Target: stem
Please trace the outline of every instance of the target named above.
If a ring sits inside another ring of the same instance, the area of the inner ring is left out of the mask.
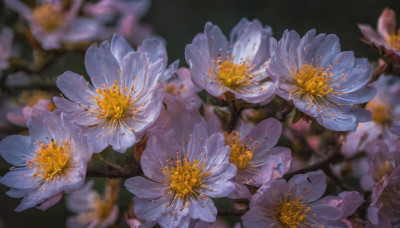
[[[230,132],[234,130],[241,113],[243,110],[243,108],[239,107],[236,106],[235,102],[230,102],[232,103],[229,103],[230,114],[229,119],[227,125],[226,131],[230,133]]]
[[[135,162],[134,165],[129,168],[125,169],[114,169],[110,170],[100,169],[99,170],[93,169],[88,169],[86,175],[88,177],[97,177],[116,178],[128,178],[141,175],[142,173],[141,167],[140,167],[139,163]]]
[[[323,169],[324,173],[334,181],[336,185],[340,187],[342,190],[349,191],[354,191],[357,190],[353,188],[342,182],[339,177],[337,177],[335,173],[333,173],[332,169],[329,167],[324,167]]]
[[[229,216],[231,215],[236,216],[240,216],[244,214],[249,210],[246,209],[242,210],[228,209],[226,210],[218,210],[218,215],[221,216]]]
[[[93,154],[93,158],[94,158],[100,161],[110,167],[120,171],[121,172],[123,171],[122,167],[116,164],[110,162],[106,160],[99,154],[95,154],[94,156]]]

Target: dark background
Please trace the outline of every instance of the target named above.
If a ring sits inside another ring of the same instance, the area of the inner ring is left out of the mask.
[[[264,26],[270,25],[274,32],[274,37],[279,39],[285,29],[296,30],[301,36],[310,29],[316,28],[318,33],[333,33],[338,35],[341,41],[342,50],[354,50],[356,57],[367,57],[371,61],[376,61],[377,56],[359,41],[361,34],[357,27],[357,23],[371,24],[375,29],[377,20],[383,9],[389,7],[396,11],[400,16],[400,0],[338,0],[334,1],[322,0],[280,0],[266,0],[262,1],[250,0],[226,0],[222,1],[212,0],[203,0],[199,1],[189,0],[153,0],[152,5],[142,22],[151,25],[157,35],[165,39],[169,56],[169,63],[176,59],[181,59],[181,66],[187,66],[184,56],[184,49],[186,44],[190,43],[196,34],[203,31],[205,23],[210,21],[219,26],[227,36],[236,23],[243,17],[260,20]],[[45,213],[33,208],[19,213],[13,212],[21,199],[12,199],[4,194],[8,188],[0,185],[0,220],[4,227],[64,227],[66,218],[70,213],[65,209],[64,199]],[[75,57],[72,65],[63,61],[63,67],[56,70],[62,73],[66,70],[84,69],[83,61],[77,61]],[[130,196],[125,193],[125,199],[129,200]],[[1,160],[1,167],[5,166],[5,162]],[[86,73],[78,70],[77,73]]]

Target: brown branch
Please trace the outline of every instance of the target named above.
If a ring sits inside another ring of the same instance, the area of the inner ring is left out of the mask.
[[[356,189],[342,182],[342,180],[338,177],[337,177],[335,173],[333,173],[331,168],[329,167],[324,167],[322,169],[326,175],[327,176],[334,181],[337,186],[339,186],[342,190],[349,191],[355,191]]]
[[[142,171],[139,163],[136,162],[133,166],[127,169],[121,169],[123,170],[115,169],[88,169],[86,175],[88,177],[97,177],[116,178],[128,178],[141,175]]]
[[[227,132],[230,132],[234,130],[243,109],[242,107],[236,107],[238,106],[234,103],[236,102],[233,102],[229,104],[230,114],[226,129]]]
[[[218,210],[218,215],[221,216],[241,216],[247,212],[248,210],[246,209],[242,210],[228,209],[226,210]]]

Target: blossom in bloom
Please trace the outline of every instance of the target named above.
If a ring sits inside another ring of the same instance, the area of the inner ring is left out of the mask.
[[[24,198],[15,211],[21,211],[34,206],[41,204],[38,208],[44,210],[52,206],[60,200],[63,193],[68,193],[79,189],[83,184],[85,179],[87,162],[90,152],[87,144],[76,125],[66,121],[63,115],[57,116],[53,113],[46,111],[33,109],[31,118],[28,122],[28,126],[30,135],[26,136],[20,135],[13,135],[3,139],[0,143],[0,155],[8,162],[16,166],[13,169],[0,179],[0,183],[12,188],[6,194],[15,198]]]
[[[139,24],[140,17],[142,17],[147,11],[150,6],[150,0],[101,0],[95,3],[86,3],[83,10],[87,14],[94,16],[102,25],[102,27],[99,32],[100,39],[108,39],[112,33],[118,33],[124,36],[128,40],[138,46],[145,38],[149,38],[151,36],[152,30],[151,26]]]
[[[353,105],[363,103],[372,99],[376,92],[374,87],[366,85],[372,73],[372,68],[369,64],[367,59],[354,58],[353,51],[341,52],[338,36],[331,34],[330,35],[322,34],[316,35],[316,30],[309,30],[302,39],[295,31],[290,31],[286,30],[282,38],[278,43],[275,54],[271,59],[268,69],[272,78],[279,78],[279,84],[276,91],[278,95],[286,100],[293,102],[296,108],[307,115],[315,118],[317,122],[326,128],[336,131],[355,131],[359,122],[365,122],[371,120],[371,114],[367,111]]]
[[[0,37],[0,71],[9,67],[9,63],[8,59],[10,58],[13,53],[12,46],[14,35],[13,31],[9,28],[4,28],[1,30]]]
[[[361,194],[360,193],[355,191],[347,191],[341,193],[337,196],[327,196],[320,200],[321,205],[322,204],[329,204],[342,210],[343,214],[341,221],[345,223],[348,227],[352,227],[352,223],[346,218],[350,216],[355,212],[357,208],[361,206],[365,201]]]
[[[5,0],[6,6],[7,6],[20,14],[29,24],[31,32],[40,43],[43,49],[47,50],[60,48],[62,43],[76,43],[89,41],[96,36],[98,29],[98,23],[95,19],[77,17],[80,8],[83,0],[72,0],[69,4],[65,4],[65,1],[59,0],[48,0],[44,1],[40,0],[36,0],[35,7],[31,8],[24,4],[19,0]]]
[[[119,180],[108,180],[109,184],[106,189],[104,197],[101,197],[97,192],[92,190],[95,181],[90,181],[84,185],[84,187],[78,191],[71,193],[67,199],[66,203],[69,210],[77,214],[76,216],[71,217],[67,219],[67,227],[74,228],[96,227],[97,228],[106,228],[114,224],[118,217],[119,209],[116,203],[120,190]]]
[[[322,200],[317,200],[324,194],[326,187],[326,180],[324,174],[317,172],[311,172],[306,174],[300,174],[293,177],[287,182],[284,179],[274,180],[262,186],[255,195],[251,198],[250,205],[250,209],[242,218],[244,227],[250,227],[254,228],[259,227],[288,227],[292,228],[299,227],[347,227],[344,223],[340,221],[343,215],[342,210],[327,203],[322,203]]]
[[[269,118],[254,126],[250,124],[242,124],[237,131],[233,131],[230,133],[225,133],[225,143],[230,146],[231,150],[230,157],[230,162],[234,164],[238,169],[237,175],[234,179],[235,186],[235,190],[231,193],[229,197],[234,198],[250,198],[251,194],[246,185],[250,185],[258,187],[264,183],[274,179],[282,178],[283,174],[290,168],[291,154],[290,149],[283,147],[274,147],[278,141],[282,131],[282,125],[277,119]]]
[[[396,31],[397,27],[396,15],[394,11],[388,8],[385,8],[380,16],[378,20],[377,27],[377,31],[373,31],[375,30],[370,26],[365,24],[359,24],[358,26],[361,31],[366,39],[376,47],[383,48],[390,58],[391,59],[396,61],[400,61],[400,30]]]
[[[381,138],[384,142],[390,146],[396,143],[400,137],[400,132],[397,126],[400,126],[400,102],[398,98],[400,95],[400,81],[397,77],[391,76],[382,76],[378,80],[372,84],[377,88],[377,94],[372,100],[368,102],[365,108],[372,113],[373,120],[374,121],[360,124],[356,131],[351,133],[346,136],[346,140],[342,147],[342,152],[345,156],[350,157],[355,155],[359,152],[365,150],[367,145],[376,139]]]
[[[159,115],[162,105],[163,91],[158,88],[158,82],[163,75],[167,61],[165,45],[160,40],[155,38],[145,40],[136,52],[121,35],[115,34],[112,39],[110,46],[106,40],[99,47],[91,46],[88,50],[85,57],[85,67],[92,82],[91,86],[83,77],[71,72],[66,72],[58,78],[56,82],[58,87],[69,100],[61,98],[53,98],[57,108],[69,115],[71,119],[84,128],[85,133],[94,146],[94,152],[100,152],[110,144],[114,150],[123,153],[129,147],[140,140],[144,131],[152,125]]]
[[[396,147],[390,149],[382,140],[376,140],[368,146],[368,155],[370,163],[369,167],[369,171],[366,176],[362,180],[362,185],[364,189],[371,190],[372,188],[371,203],[368,209],[368,218],[371,223],[369,227],[392,227],[391,223],[396,221],[400,212],[400,199],[399,195],[400,191],[400,145],[398,142]]]
[[[237,99],[242,99],[249,103],[264,103],[268,102],[274,97],[275,93],[274,84],[277,82],[267,75],[266,68],[269,60],[273,54],[276,41],[272,36],[272,32],[269,27],[263,28],[260,22],[256,20],[251,22],[246,19],[242,19],[234,28],[231,33],[229,42],[223,34],[219,27],[211,24],[210,22],[205,25],[204,33],[198,35],[193,39],[192,44],[187,45],[185,52],[186,60],[190,67],[192,79],[195,85],[204,89],[213,96],[218,97],[227,92],[234,94]]]
[[[158,222],[161,227],[188,227],[192,219],[211,223],[216,221],[217,210],[213,202],[209,197],[225,197],[234,189],[234,185],[229,180],[236,175],[236,167],[229,162],[229,146],[225,146],[224,134],[218,133],[208,136],[205,119],[198,118],[187,111],[177,116],[171,128],[157,134],[150,135],[146,148],[141,158],[141,166],[145,176],[151,180],[141,177],[133,177],[126,180],[125,185],[129,191],[135,195],[134,202],[134,208],[136,216],[148,222]]]

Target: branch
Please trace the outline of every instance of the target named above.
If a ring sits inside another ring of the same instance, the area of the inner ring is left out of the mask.
[[[249,210],[246,209],[242,210],[228,209],[226,210],[219,210],[218,213],[219,216],[229,216],[231,215],[236,216],[240,216],[244,214]]]
[[[343,190],[348,191],[355,191],[356,189],[350,186],[349,186],[341,181],[340,178],[335,175],[335,173],[333,173],[331,168],[329,167],[324,167],[323,170],[326,175],[327,176],[331,178],[335,183],[338,186]]]
[[[141,167],[140,167],[139,163],[135,162],[133,166],[127,169],[98,169],[100,170],[94,169],[88,169],[86,175],[88,177],[97,177],[116,178],[128,178],[141,175],[142,173]]]
[[[243,111],[243,108],[239,107],[238,108],[234,101],[229,104],[230,114],[229,119],[227,125],[226,131],[229,132],[233,131],[234,130],[238,120],[240,116],[242,111]]]

